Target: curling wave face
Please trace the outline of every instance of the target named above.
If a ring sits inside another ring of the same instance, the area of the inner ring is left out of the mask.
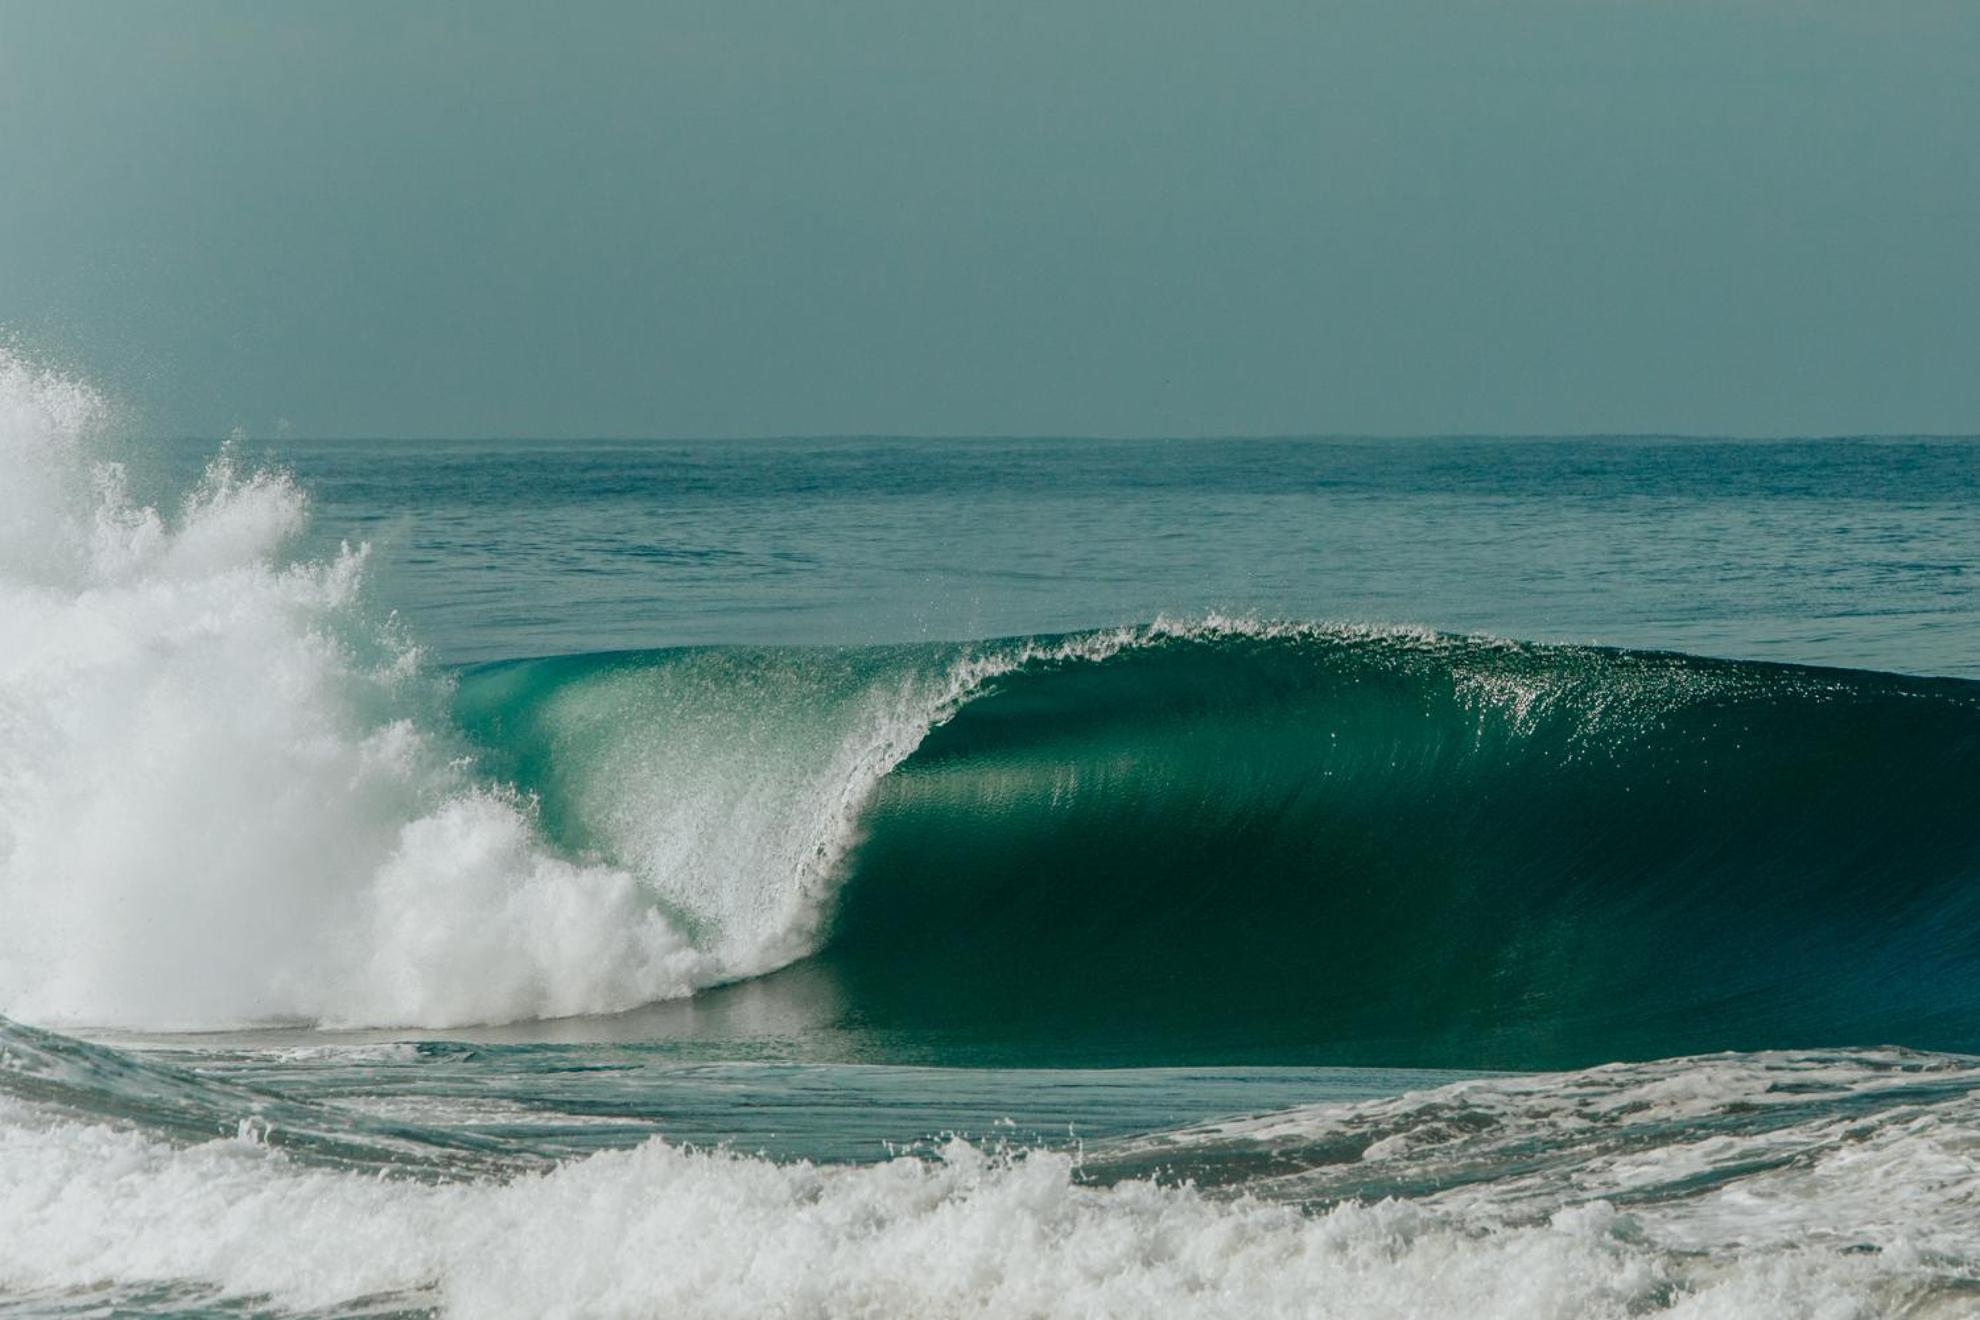
[[[1055,1024],[1102,1039],[1192,1042],[1188,1052],[1420,1066],[1555,1067],[1728,1048],[1880,1041],[1972,1050],[1980,1035],[1980,685],[1474,641],[1297,634],[1162,639],[1094,665],[1028,667],[961,712],[881,786],[848,873],[829,959],[868,1015]]]

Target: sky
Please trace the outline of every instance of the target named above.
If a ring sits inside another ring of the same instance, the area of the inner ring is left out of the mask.
[[[1229,0],[523,3],[0,0],[0,334],[22,351],[97,379],[158,434],[712,437],[795,434],[1220,435],[1648,432],[1751,435],[1980,432],[1980,5],[1967,0]]]

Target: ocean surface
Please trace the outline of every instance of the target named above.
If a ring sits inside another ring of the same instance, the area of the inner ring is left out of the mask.
[[[143,440],[85,383],[0,356],[0,1315],[933,1316],[1955,1316],[1980,1311],[1980,443],[1955,439],[785,440],[755,442]]]

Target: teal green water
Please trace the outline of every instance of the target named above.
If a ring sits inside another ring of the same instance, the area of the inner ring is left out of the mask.
[[[444,661],[470,661],[695,644],[868,644],[1054,633],[1210,612],[1420,626],[1544,641],[1590,642],[1728,656],[1979,677],[1980,443],[1957,440],[1816,440],[1749,443],[1696,440],[925,440],[852,438],[729,443],[332,441],[245,445],[294,470],[312,497],[311,545],[373,541],[375,590]],[[212,451],[208,443],[131,455],[169,503]]]
[[[1980,1050],[1980,839],[1968,810],[1980,792],[1980,689],[1971,682],[1410,635],[1312,632],[1171,636],[1102,658],[1033,659],[991,680],[877,784],[837,874],[820,953],[747,991],[827,1055],[998,1064],[1294,1063],[1530,1069],[1840,1040]],[[855,653],[662,652],[478,667],[461,675],[456,704],[464,729],[503,754],[494,764],[540,798],[547,825],[570,849],[636,854],[620,824],[630,803],[663,814],[676,777],[625,753],[676,702],[720,703],[705,686],[735,665],[786,685],[770,722],[760,693],[732,721],[672,724],[709,776],[726,740],[747,736],[798,753],[850,698],[939,666],[948,648],[894,648]]]
[[[1015,1065],[1276,1063],[1519,1068],[1840,1042],[1974,1049],[1980,966],[1968,893],[1980,864],[1975,656],[1980,654],[1980,443],[1957,441],[1453,440],[1414,441],[786,441],[737,444],[292,442],[276,452],[312,493],[314,545],[364,535],[377,541],[370,591],[457,672],[451,707],[485,778],[521,787],[563,850],[633,869],[664,911],[748,981],[592,1028],[616,1036],[773,1038],[796,1058]],[[1185,620],[1120,644],[1099,626]],[[1464,640],[1468,628],[1546,644]]]
[[[789,442],[754,444],[303,444],[195,479],[203,448],[126,446],[131,490],[30,426],[0,533],[0,609],[18,637],[0,675],[0,1310],[10,1314],[1633,1315],[1961,1314],[1980,1293],[1980,826],[1980,445],[1968,442]]]

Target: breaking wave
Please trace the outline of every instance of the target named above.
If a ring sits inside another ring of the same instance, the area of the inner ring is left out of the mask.
[[[176,506],[133,496],[93,394],[0,357],[0,1010],[29,1021],[161,1029],[287,1022],[443,1027],[623,1010],[753,976],[874,1032],[971,1040],[984,1056],[1072,1061],[1257,1060],[1536,1068],[1711,1050],[1887,1042],[1947,1050],[1980,1048],[1980,683],[1369,629],[1208,619],[1048,638],[869,648],[705,648],[516,660],[451,672],[432,665],[366,594],[362,546],[319,561],[295,553],[307,500],[283,473],[243,469],[225,450]]]

